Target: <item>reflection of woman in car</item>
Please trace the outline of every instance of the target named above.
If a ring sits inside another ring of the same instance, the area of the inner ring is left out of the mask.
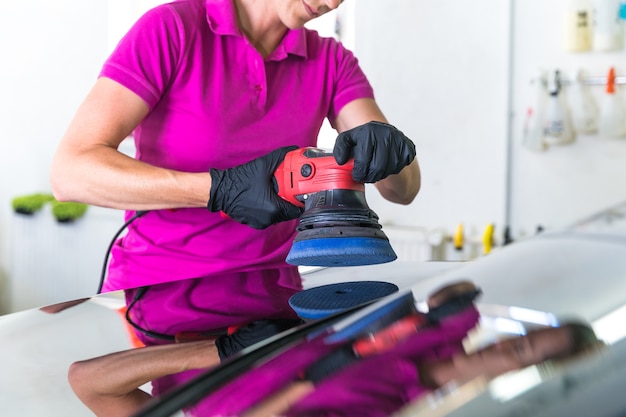
[[[413,400],[452,381],[459,382],[467,381],[480,376],[491,378],[507,372],[549,360],[569,357],[586,350],[598,342],[591,328],[583,324],[571,322],[555,328],[546,328],[530,331],[527,335],[511,338],[498,342],[472,354],[457,353],[448,358],[444,358],[421,361],[420,357],[428,350],[422,346],[422,337],[417,333],[397,348],[384,354],[371,357],[317,382],[305,381],[296,382],[242,415],[246,417],[274,416],[279,415],[291,417],[318,416],[387,416]]]
[[[422,327],[383,352],[354,361],[345,352],[345,347],[340,348],[335,356],[344,358],[343,363],[332,359],[333,354],[328,354],[312,362],[296,377],[281,384],[275,383],[270,389],[264,374],[275,372],[287,373],[291,370],[285,363],[296,362],[298,353],[293,354],[293,360],[285,357],[249,373],[238,381],[210,396],[205,409],[211,409],[214,415],[240,415],[244,417],[279,416],[297,417],[318,416],[387,416],[408,403],[452,381],[462,382],[481,376],[489,378],[549,360],[573,357],[599,344],[594,332],[588,325],[571,321],[558,327],[533,330],[526,335],[503,340],[468,355],[463,348],[463,342],[469,331],[479,322],[478,310],[472,305],[453,315],[443,318],[434,325]],[[237,390],[245,390],[262,393],[256,395],[256,403],[247,398],[239,398],[237,404],[228,401]],[[354,353],[357,346],[362,347],[357,341],[348,346]],[[374,336],[368,335],[361,340],[371,340]],[[407,317],[394,322],[390,327],[396,325]]]
[[[293,320],[274,320],[260,320],[238,329],[232,334],[211,339],[133,349],[74,363],[69,370],[69,379],[72,387],[79,398],[98,416],[122,416],[131,414],[152,396],[138,388],[148,382],[152,382],[153,394],[160,395],[198,375],[210,368],[219,364],[220,360],[232,355],[243,348],[294,325]],[[444,303],[455,295],[475,288],[471,282],[456,282],[433,292],[428,299],[428,303],[431,308]],[[324,355],[325,352],[313,347],[310,357],[314,359]],[[299,368],[302,364],[297,361],[291,364]],[[459,338],[464,337],[465,329],[461,329]],[[476,321],[472,319],[468,326],[473,327]],[[250,401],[255,401],[254,396],[249,396]],[[283,372],[283,376],[289,377],[287,372]],[[264,390],[257,390],[261,396]],[[272,381],[275,385],[281,381]]]
[[[597,341],[588,326],[574,324],[532,332],[526,336],[499,343],[471,355],[465,354],[462,343],[467,334],[478,322],[479,316],[475,307],[471,304],[457,313],[439,320],[436,324],[421,327],[395,344],[365,357],[337,355],[356,345],[352,343],[330,346],[318,338],[289,350],[236,379],[189,410],[190,415],[206,416],[321,415],[387,415],[408,402],[452,380],[466,380],[480,375],[493,376],[552,358],[569,355]],[[129,416],[151,397],[137,388],[145,383],[168,374],[189,370],[202,371],[217,364],[215,346],[212,342],[191,342],[125,351],[73,364],[70,370],[70,382],[78,397],[98,416]],[[461,282],[443,288],[430,296],[428,302],[432,312],[463,291],[475,289],[471,283]],[[379,331],[384,331],[405,320],[405,316]]]

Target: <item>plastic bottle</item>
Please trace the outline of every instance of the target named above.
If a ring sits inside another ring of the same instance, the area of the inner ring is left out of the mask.
[[[597,51],[615,51],[624,49],[624,35],[623,22],[620,17],[621,7],[621,0],[593,0],[593,49]]]
[[[567,100],[570,105],[572,124],[576,133],[585,134],[591,134],[596,133],[598,129],[599,109],[597,104],[588,86],[584,84],[585,73],[580,69],[573,78],[574,82],[567,88]]]
[[[626,107],[616,88],[615,81],[615,69],[611,67],[607,79],[606,94],[603,103],[600,116],[598,133],[603,137],[614,138],[626,138]]]
[[[624,33],[624,45],[626,45],[626,0],[622,0],[620,3],[619,8],[619,17],[622,22],[622,30]]]
[[[539,152],[547,150],[547,146],[544,140],[544,120],[546,96],[547,96],[544,84],[546,81],[546,76],[544,72],[540,72],[533,81],[534,87],[534,102],[528,106],[524,127],[522,139],[522,145],[530,150]]]
[[[544,129],[544,142],[549,145],[563,145],[572,143],[575,139],[575,133],[572,126],[568,108],[565,103],[561,94],[562,87],[560,74],[559,70],[555,70],[548,82],[548,97],[545,110]]]
[[[564,16],[564,38],[565,50],[569,52],[584,52],[592,49],[593,5],[591,0],[569,0],[567,4]]]

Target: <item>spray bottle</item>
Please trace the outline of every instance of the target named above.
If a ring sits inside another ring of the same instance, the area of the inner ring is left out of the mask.
[[[546,94],[545,84],[546,80],[546,74],[541,70],[533,81],[534,89],[534,103],[528,106],[527,110],[522,139],[522,145],[528,149],[539,152],[547,150],[546,143],[544,141],[543,129],[544,121]]]
[[[596,51],[613,51],[622,50],[624,46],[624,36],[623,23],[620,17],[621,0],[593,0],[593,49]]]
[[[626,4],[626,0],[622,0],[619,5],[619,17],[622,22],[622,31],[624,32],[624,36],[626,36]],[[624,39],[624,44],[626,44],[626,37]]]
[[[562,95],[562,84],[560,70],[555,70],[548,81],[548,99],[546,105],[544,125],[544,141],[549,145],[561,145],[573,143],[575,139],[575,134],[572,125],[568,109]]]
[[[622,138],[626,137],[626,107],[621,97],[616,90],[615,79],[615,69],[611,67],[607,78],[606,93],[604,99],[599,122],[599,134],[605,137],[614,138]]]
[[[576,133],[585,134],[592,134],[596,133],[598,129],[599,109],[596,102],[589,89],[584,82],[584,72],[580,69],[576,75],[572,84],[568,89],[568,100],[570,104],[572,123]]]

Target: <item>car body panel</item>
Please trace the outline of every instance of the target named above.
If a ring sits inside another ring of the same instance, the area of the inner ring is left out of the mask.
[[[305,289],[336,282],[377,280],[395,283],[402,292],[378,301],[320,331],[335,332],[348,325],[358,317],[384,305],[404,293],[411,292],[416,301],[422,301],[435,289],[454,281],[471,280],[484,291],[477,305],[482,315],[480,327],[471,338],[474,348],[504,336],[522,333],[535,326],[557,326],[559,321],[572,318],[589,322],[607,345],[602,353],[570,364],[558,370],[547,370],[538,366],[511,373],[491,381],[479,379],[460,385],[448,386],[410,404],[398,416],[450,416],[473,415],[491,416],[528,415],[549,417],[578,415],[611,416],[626,415],[626,397],[620,394],[626,384],[626,331],[623,324],[605,324],[608,317],[623,310],[626,303],[626,203],[596,214],[562,230],[544,232],[493,250],[476,260],[455,262],[420,262],[400,261],[379,265],[337,268],[314,268],[302,273]],[[67,382],[67,370],[71,362],[133,347],[133,337],[123,318],[124,301],[122,293],[118,292],[53,306],[48,306],[0,317],[0,369],[0,415],[37,416],[41,415],[86,416],[92,415],[74,396]],[[241,356],[253,355],[271,342],[288,336],[289,332],[245,350]],[[233,362],[228,361],[219,368],[234,372]],[[264,354],[251,363],[260,367],[265,363]],[[294,346],[312,338],[302,336],[288,346]],[[280,357],[279,350],[269,353],[267,357]],[[501,388],[514,386],[513,390]]]

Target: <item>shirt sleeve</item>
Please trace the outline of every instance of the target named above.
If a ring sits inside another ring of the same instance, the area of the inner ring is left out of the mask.
[[[365,74],[359,65],[358,60],[353,53],[344,47],[339,43],[336,53],[337,67],[337,77],[335,87],[335,92],[328,116],[329,121],[333,127],[336,127],[336,118],[342,108],[347,104],[354,100],[362,98],[374,98],[374,91]]]
[[[109,58],[105,61],[99,77],[107,77],[121,84],[138,95],[152,108],[156,105],[171,80],[179,60],[182,49],[183,31],[180,26],[180,20],[169,5],[161,5],[145,13],[132,27],[120,41]]]

